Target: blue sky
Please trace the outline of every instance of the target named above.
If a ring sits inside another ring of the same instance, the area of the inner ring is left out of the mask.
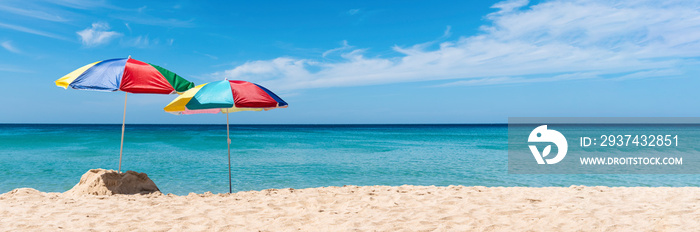
[[[165,67],[198,84],[227,78],[251,81],[266,86],[288,102],[291,107],[265,112],[243,112],[230,114],[232,123],[502,123],[515,116],[672,116],[693,117],[699,115],[700,2],[694,1],[421,1],[228,1],[204,3],[200,1],[98,1],[76,0],[42,1],[5,0],[0,3],[0,101],[3,107],[0,123],[121,123],[124,94],[61,89],[52,82],[77,68],[94,61],[128,56]],[[161,110],[175,95],[129,95],[126,123],[224,123],[224,114],[175,116]]]

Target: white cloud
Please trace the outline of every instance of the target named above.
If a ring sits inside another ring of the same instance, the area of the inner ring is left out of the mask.
[[[377,57],[367,56],[366,49],[343,50],[341,61],[318,61],[285,57],[268,60],[249,61],[233,69],[212,74],[217,78],[241,79],[254,81],[277,89],[293,89],[368,85],[407,82],[462,79],[451,85],[467,85],[566,80],[581,74],[594,75],[586,78],[612,78],[628,79],[683,74],[682,66],[700,57],[700,2],[694,1],[661,2],[657,1],[601,1],[550,1],[527,7],[528,1],[507,1],[493,5],[500,10],[485,17],[490,23],[482,26],[479,34],[437,44],[433,41],[408,47],[396,46],[392,49],[402,55],[391,57]]]
[[[272,80],[278,80],[279,77],[283,76],[290,80],[295,79],[300,79],[311,74],[306,68],[310,65],[317,64],[307,60],[299,60],[283,57],[267,61],[256,61],[248,62],[231,70],[227,70],[223,72],[214,73],[213,76],[223,79],[229,77],[229,79],[238,79],[249,80],[255,82],[262,82]]]
[[[350,15],[354,15],[358,13],[359,13],[360,9],[351,9],[347,11],[347,14]]]
[[[1,43],[0,42],[0,46],[1,46],[7,50],[13,53],[20,54],[23,52],[14,46],[11,41],[5,41]]]
[[[91,27],[77,32],[78,36],[79,35],[84,46],[88,47],[92,47],[108,43],[113,39],[122,35],[123,34],[113,31],[108,31],[110,28],[107,23],[99,22],[94,22]]]

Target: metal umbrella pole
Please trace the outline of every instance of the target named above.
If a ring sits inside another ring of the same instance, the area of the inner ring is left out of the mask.
[[[229,120],[228,111],[226,114],[226,118],[227,126],[226,124],[227,132],[227,141],[228,159],[228,165],[229,183],[229,193],[232,193],[232,188],[231,169],[231,161],[230,146],[231,142],[229,134]]]
[[[122,158],[123,146],[124,140],[125,122],[126,108],[127,102],[127,98],[128,94],[129,93],[125,92],[125,102],[124,107],[123,120],[121,136],[120,153],[119,162],[118,173],[121,173],[121,168]]]

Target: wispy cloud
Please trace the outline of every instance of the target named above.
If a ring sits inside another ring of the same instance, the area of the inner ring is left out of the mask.
[[[44,11],[33,10],[29,10],[20,8],[13,7],[5,5],[0,5],[0,11],[3,11],[19,15],[50,21],[57,22],[64,22],[68,21],[68,20],[58,15],[51,14]]]
[[[121,9],[121,8],[111,5],[107,2],[103,0],[47,0],[46,2],[59,5],[77,9],[89,9],[100,8],[117,9]]]
[[[360,12],[360,9],[351,9],[346,12],[348,15],[354,15]]]
[[[491,7],[494,8],[499,9],[499,11],[493,14],[500,14],[509,13],[515,10],[525,6],[528,5],[529,1],[527,0],[507,0],[495,4]]]
[[[218,57],[210,54],[203,53],[196,51],[193,52],[200,55],[203,55],[210,58],[214,60],[218,60]]]
[[[452,34],[451,30],[451,26],[449,25],[448,25],[443,33],[442,39],[443,38],[449,38]]]
[[[622,80],[639,79],[653,77],[661,77],[678,76],[684,74],[683,72],[678,70],[672,69],[656,69],[658,70],[643,71],[635,72],[628,74],[622,75],[618,77],[613,78],[613,80]]]
[[[32,70],[19,68],[15,66],[0,64],[0,72],[6,72],[25,73],[33,73],[34,71]]]
[[[426,42],[413,45],[411,47],[405,48],[395,45],[393,48],[393,50],[403,54],[409,54],[413,52],[411,51],[424,51],[433,46],[439,43],[444,42],[452,35],[451,28],[452,27],[448,25],[443,33],[443,35],[436,39],[431,41]]]
[[[0,22],[0,28],[5,28],[17,31],[33,34],[46,37],[63,40],[70,41],[70,40],[65,37],[61,36],[51,33],[33,29],[17,25],[9,24],[4,23]]]
[[[118,15],[114,17],[126,21],[132,22],[138,24],[155,26],[172,27],[194,27],[194,19],[186,20],[182,20],[170,18],[166,19],[149,16],[124,15]]]
[[[149,9],[146,5],[135,10],[124,11],[116,14],[112,16],[112,17],[137,24],[146,25],[168,27],[194,27],[194,19],[185,20],[173,18],[163,18],[154,16],[148,13]]]
[[[124,23],[126,28],[128,29],[131,34],[133,32],[129,24],[128,23]]]
[[[157,39],[150,39],[148,35],[142,35],[136,37],[123,40],[121,43],[123,46],[141,48],[147,48],[153,46],[159,45],[161,40]]]
[[[76,33],[79,35],[83,45],[87,47],[93,47],[104,44],[109,43],[113,39],[122,35],[123,34],[113,31],[109,31],[110,27],[107,23],[99,22],[95,22],[90,27]]]
[[[5,49],[13,53],[20,54],[22,54],[22,51],[14,46],[11,41],[5,41],[1,43],[0,42],[0,46],[1,46]]]
[[[353,47],[347,44],[349,43],[345,40],[342,41],[342,46],[340,47],[331,49],[326,51],[322,53],[322,57],[325,57],[330,54],[336,52],[350,49]]]
[[[137,8],[137,12],[139,13],[143,13],[148,7],[147,6],[143,6],[139,8]]]
[[[586,78],[619,78],[626,79],[668,75],[682,73],[682,65],[700,57],[700,2],[690,1],[658,2],[654,1],[551,1],[529,6],[527,1],[505,1],[494,5],[499,11],[486,16],[488,23],[482,26],[479,34],[442,42],[435,46],[425,46],[424,43],[406,47],[396,46],[392,49],[401,55],[391,57],[374,57],[367,54],[367,49],[345,49],[339,61],[317,61],[312,58],[300,58],[282,57],[270,60],[250,61],[232,69],[211,74],[217,79],[246,79],[279,89],[294,89],[367,85],[408,82],[446,80],[460,80],[449,85],[473,85],[571,80],[570,76],[585,74],[597,74]],[[449,28],[444,35],[451,34]]]
[[[460,86],[477,86],[492,85],[513,84],[526,83],[547,82],[567,80],[574,80],[587,79],[600,78],[599,74],[592,72],[588,73],[577,73],[558,75],[550,77],[537,77],[533,78],[523,77],[499,77],[477,78],[466,80],[457,81],[449,83],[437,85],[433,86],[435,87]]]

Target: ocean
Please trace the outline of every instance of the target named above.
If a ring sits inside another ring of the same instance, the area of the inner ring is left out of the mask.
[[[517,186],[534,187],[579,185],[596,186],[699,186],[696,175],[671,175],[551,174],[508,174],[508,128],[506,124],[469,124],[441,125],[231,125],[231,154],[233,185],[234,192],[275,188],[303,188],[351,185],[416,185]],[[0,194],[23,186],[46,192],[63,192],[73,187],[84,173],[95,168],[118,169],[121,125],[53,124],[0,124]],[[147,173],[163,192],[183,195],[190,192],[201,193],[209,191],[216,193],[228,192],[226,125],[126,125],[122,171],[129,170]]]

